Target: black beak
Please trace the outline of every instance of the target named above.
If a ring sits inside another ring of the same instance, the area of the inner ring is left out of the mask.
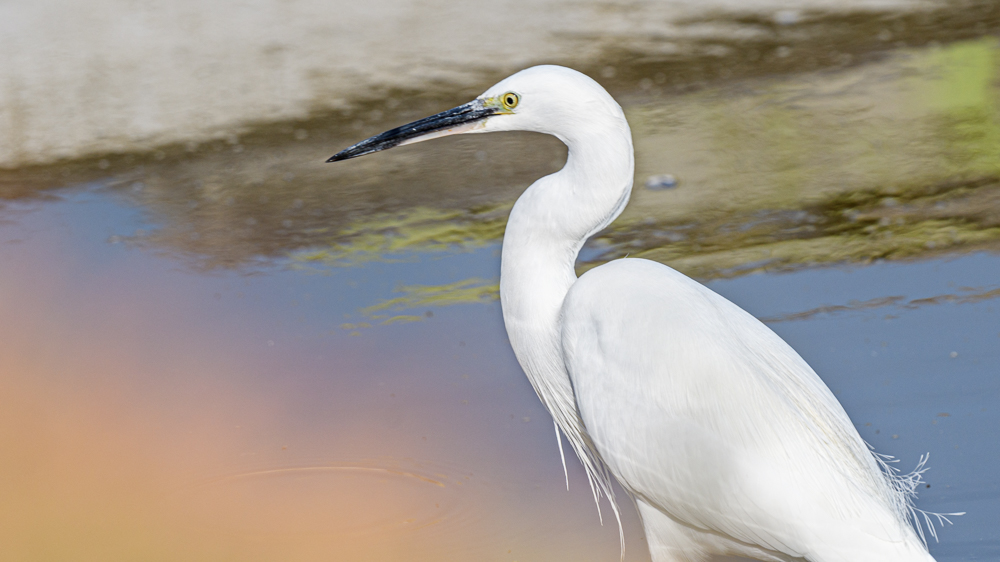
[[[418,142],[423,137],[431,138],[467,131],[470,125],[497,113],[498,108],[485,106],[483,100],[478,99],[468,103],[385,132],[358,143],[332,156],[325,162],[333,162],[345,160],[388,149],[408,142]]]

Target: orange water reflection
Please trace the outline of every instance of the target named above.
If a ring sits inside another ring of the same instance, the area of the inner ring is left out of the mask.
[[[300,273],[280,273],[292,281],[274,283],[177,271],[175,263],[132,248],[111,245],[73,220],[74,203],[46,203],[26,218],[1,226],[0,329],[0,560],[598,560],[618,557],[616,526],[601,526],[577,467],[571,466],[572,492],[564,491],[551,424],[512,365],[484,357],[482,370],[458,376],[453,332],[445,320],[372,332],[357,339],[304,318],[286,291]],[[503,339],[478,336],[462,329],[477,353],[508,353]],[[631,514],[629,560],[648,557]],[[475,389],[463,383],[510,376],[509,381]]]

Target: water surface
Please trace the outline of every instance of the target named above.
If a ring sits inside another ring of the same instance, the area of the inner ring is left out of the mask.
[[[570,461],[570,490],[566,492],[553,427],[511,354],[496,302],[410,310],[422,320],[350,331],[341,325],[357,321],[359,304],[390,298],[399,283],[444,284],[473,275],[496,275],[496,247],[316,272],[277,263],[253,271],[203,273],[147,249],[108,241],[144,223],[140,212],[100,185],[54,193],[54,200],[7,206],[1,231],[4,268],[0,278],[3,330],[2,455],[6,559],[354,559],[606,560],[618,555],[614,525],[600,525],[580,467]],[[959,258],[821,269],[714,281],[710,286],[771,323],[821,374],[847,409],[865,439],[909,469],[928,451],[931,467],[918,506],[932,511],[968,511],[930,547],[940,560],[988,559],[999,554],[993,522],[1000,516],[1000,489],[990,469],[1000,458],[992,430],[998,423],[998,256],[978,253]],[[647,559],[637,519],[626,510],[628,560]]]

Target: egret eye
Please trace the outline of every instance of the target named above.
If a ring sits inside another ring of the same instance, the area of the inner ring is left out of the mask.
[[[508,92],[502,96],[502,102],[505,108],[512,109],[518,105],[519,101],[519,97],[516,93]]]

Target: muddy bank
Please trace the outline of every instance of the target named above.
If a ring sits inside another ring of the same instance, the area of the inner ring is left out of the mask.
[[[622,218],[585,248],[581,269],[627,254],[655,258],[702,279],[814,264],[902,258],[997,247],[1000,164],[1000,94],[996,80],[999,64],[994,4],[974,4],[950,11],[836,15],[802,12],[691,21],[747,31],[730,33],[727,45],[716,35],[691,39],[687,48],[656,53],[628,51],[616,59],[604,51],[585,67],[622,100],[635,137],[637,169],[633,199]],[[305,120],[266,125],[216,141],[170,144],[147,152],[109,153],[93,158],[0,172],[0,195],[6,200],[55,196],[62,186],[96,181],[145,212],[154,226],[109,240],[173,253],[194,269],[242,268],[283,259],[318,268],[393,258],[401,254],[459,248],[473,249],[500,242],[508,208],[528,183],[561,167],[566,149],[555,139],[527,133],[450,138],[334,165],[323,163],[330,154],[362,138],[468,100],[495,78],[490,77],[468,91],[447,88],[388,89],[373,98]],[[650,177],[672,177],[668,185],[654,185]]]

